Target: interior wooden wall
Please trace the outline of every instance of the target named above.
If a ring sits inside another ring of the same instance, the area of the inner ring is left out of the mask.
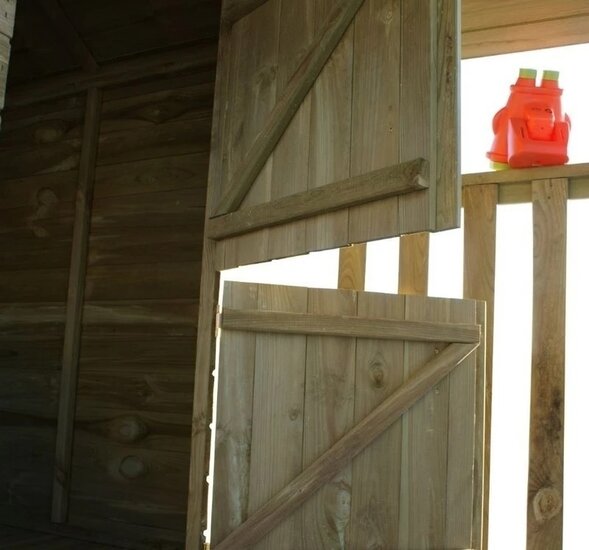
[[[69,526],[108,533],[119,540],[181,548],[185,531],[198,296],[215,67],[207,70],[108,89],[103,92],[87,265],[74,439]],[[76,191],[86,98],[82,95],[7,110],[0,140],[0,520],[1,524],[49,526],[54,469],[56,421]]]
[[[11,50],[11,40],[13,31],[16,5],[16,0],[0,0],[0,113],[4,106],[4,99],[7,80],[10,52]]]

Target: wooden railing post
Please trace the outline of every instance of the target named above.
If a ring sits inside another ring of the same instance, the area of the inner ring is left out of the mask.
[[[566,239],[568,179],[537,180],[532,182],[534,232],[532,370],[528,493],[527,550],[561,550],[563,539],[563,486],[564,450],[565,330],[566,280]]]
[[[405,235],[400,238],[399,267],[399,279],[398,290],[399,294],[418,295],[427,295],[428,291],[429,251],[429,233],[425,232]]]
[[[486,356],[484,377],[478,377],[481,383],[477,390],[477,402],[483,410],[477,411],[477,421],[484,423],[484,430],[477,430],[477,445],[484,450],[475,456],[483,456],[483,463],[474,475],[479,474],[483,476],[475,486],[481,488],[482,492],[476,500],[482,503],[481,515],[482,532],[474,535],[474,541],[480,541],[483,550],[488,547],[488,523],[489,501],[491,422],[493,335],[495,288],[496,229],[496,215],[498,199],[498,184],[467,186],[463,191],[464,221],[464,297],[485,301],[487,305],[486,332]]]

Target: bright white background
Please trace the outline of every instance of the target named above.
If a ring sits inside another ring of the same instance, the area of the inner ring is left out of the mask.
[[[499,207],[498,218],[493,400],[490,527],[490,550],[524,550],[526,534],[528,437],[530,400],[532,292],[532,205],[515,205]],[[462,173],[489,171],[489,165],[485,155],[492,142],[491,123],[494,113],[506,103],[510,84],[515,82],[520,67],[536,68],[539,78],[544,69],[561,71],[560,86],[564,88],[563,107],[573,120],[569,151],[570,163],[589,162],[589,77],[587,69],[589,45],[578,46],[463,61],[461,79]],[[584,311],[589,311],[587,241],[589,230],[589,201],[570,201],[568,216],[566,414],[564,507],[565,511],[564,550],[578,550],[586,539],[586,496],[589,492],[589,473],[585,426],[589,420],[589,400],[585,395],[589,382],[589,373],[583,344],[587,337]],[[328,251],[224,272],[224,279],[331,288],[337,287],[338,251]],[[433,296],[462,297],[462,229],[431,235],[429,294]],[[397,292],[398,238],[368,244],[366,289],[372,291]]]

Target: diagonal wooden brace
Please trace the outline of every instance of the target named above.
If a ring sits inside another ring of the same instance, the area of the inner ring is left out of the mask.
[[[398,420],[402,414],[410,408],[434,386],[440,382],[478,347],[479,343],[469,344],[452,343],[432,359],[372,412],[357,424],[336,443],[264,505],[255,512],[240,526],[215,547],[215,550],[227,550],[235,548],[247,548],[260,540],[333,477],[355,457]]]
[[[222,197],[213,215],[218,216],[237,210],[302,103],[356,15],[364,0],[340,0],[331,12],[326,24],[310,47],[306,56],[301,63],[272,112],[268,121],[259,134],[246,156],[242,165],[238,167],[226,193]]]

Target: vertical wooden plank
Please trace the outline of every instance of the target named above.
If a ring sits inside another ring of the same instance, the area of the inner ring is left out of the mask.
[[[399,544],[399,498],[401,482],[401,471],[402,421],[400,420],[354,460],[352,466],[353,493],[351,517],[350,548],[402,548]],[[404,342],[360,339],[357,341],[356,362],[355,411],[355,423],[359,422],[404,382],[403,364]],[[364,317],[370,316],[393,319],[404,319],[405,297],[370,293],[359,293],[358,315]]]
[[[235,23],[232,29],[232,47],[235,69],[232,78],[238,85],[232,84],[229,115],[230,125],[229,139],[228,178],[227,183],[231,180],[258,134],[264,126],[276,101],[277,67],[278,56],[281,0],[270,0],[252,13]],[[268,230],[264,229],[251,234],[226,240],[224,245],[225,251],[225,265],[232,267],[254,262],[266,257],[268,249]],[[245,207],[265,202],[271,199],[272,156],[270,158],[241,205]]]
[[[433,390],[404,415],[403,438],[402,475],[400,504],[401,508],[399,548],[410,548],[416,550],[426,550],[445,547],[446,519],[445,506],[447,491],[447,445],[449,401],[449,382],[446,378]],[[405,296],[405,319],[410,320],[447,321],[449,316],[449,301],[418,296]],[[408,378],[441,349],[440,345],[421,343],[405,342],[404,357],[404,378]]]
[[[367,244],[359,244],[346,247],[340,249],[339,254],[338,283],[338,288],[352,290],[363,290],[365,285],[366,267],[366,254]]]
[[[352,176],[399,163],[399,146],[400,130],[399,126],[400,76],[400,2],[393,0],[366,0],[356,16],[354,27],[354,47],[351,170]],[[398,233],[398,197],[393,197],[379,202],[351,208],[349,222],[350,242],[361,242]]]
[[[302,459],[304,404],[306,337],[297,335],[256,334],[256,350],[250,480],[248,514],[254,512],[297,475],[302,470]],[[292,287],[266,286],[260,285],[258,297],[259,310],[307,312],[307,289]],[[300,513],[295,513],[282,523],[254,547],[259,550],[300,549],[303,545],[302,517]]]
[[[299,108],[289,126],[274,150],[272,164],[272,183],[271,196],[272,200],[307,190],[309,163],[309,136],[311,109],[311,94],[309,94]],[[283,0],[280,15],[280,34],[277,71],[277,98],[281,95],[313,40],[315,28],[314,22],[315,14],[315,0],[300,0],[296,2]],[[275,258],[298,255],[305,252],[306,222],[302,220],[273,228],[269,236],[269,257]]]
[[[303,467],[310,465],[315,459],[328,449],[353,426],[354,416],[355,350],[356,343],[354,338],[322,337],[307,337],[303,454]],[[348,526],[350,519],[351,481],[351,468],[347,467],[342,470],[302,506],[306,548],[348,548]],[[325,290],[309,289],[308,313],[355,315],[357,308],[357,296],[355,292],[340,290]]]
[[[62,523],[67,520],[69,492],[71,477],[72,444],[75,412],[78,367],[87,260],[87,254],[93,191],[102,101],[102,91],[92,87],[88,93],[84,123],[83,142],[80,160],[78,186],[77,192],[67,299],[59,405],[56,442],[55,471],[53,487],[52,518],[54,522]]]
[[[195,369],[192,423],[191,449],[186,534],[186,549],[202,548],[202,534],[206,525],[210,435],[209,424],[212,418],[212,406],[211,383],[215,360],[215,326],[220,276],[216,268],[218,256],[217,246],[214,241],[205,238],[203,244]],[[231,47],[231,30],[222,26],[219,42],[215,88],[215,101],[213,111],[213,123],[211,135],[211,148],[207,194],[207,215],[205,219],[205,235],[209,215],[220,197],[223,175],[224,132],[228,108],[229,62]]]
[[[461,214],[460,154],[459,97],[460,83],[459,74],[461,50],[461,0],[451,0],[440,4],[437,13],[437,33],[433,40],[437,40],[436,55],[436,86],[434,90],[437,96],[435,127],[436,190],[435,199],[436,203],[435,224],[437,230],[459,227]]]
[[[311,117],[309,173],[309,188],[318,187],[350,176],[350,142],[351,124],[353,49],[353,25],[350,25],[311,90]],[[314,250],[348,244],[348,210],[321,215],[306,222],[306,250]],[[319,32],[338,0],[315,0],[315,31]]]
[[[214,546],[247,519],[252,423],[254,371],[256,344],[255,334],[236,331],[226,331],[220,340],[219,360],[217,374],[217,382],[218,386],[213,495],[213,511],[211,529],[211,541]],[[256,309],[258,300],[258,287],[253,284],[226,283],[223,295],[223,306],[229,308]]]
[[[399,197],[399,225],[400,233],[410,233],[433,229],[435,212],[436,138],[436,79],[435,55],[438,3],[427,0],[401,0],[401,26],[400,135],[399,163],[420,157],[428,160],[430,169],[429,178],[430,186],[427,191]]]
[[[564,179],[532,181],[534,232],[532,380],[531,413],[528,491],[528,517],[527,550],[551,548],[562,548],[563,513],[562,508],[564,435],[565,322],[566,285],[566,215],[568,180]]]
[[[477,442],[477,446],[483,449],[483,464],[476,467],[475,474],[481,472],[482,477],[474,487],[482,487],[482,494],[474,500],[482,503],[482,533],[474,534],[472,542],[478,541],[483,549],[487,548],[488,536],[488,519],[490,464],[491,408],[493,369],[493,340],[495,280],[496,232],[496,215],[498,199],[498,185],[478,185],[464,188],[463,192],[464,210],[464,297],[485,301],[487,305],[486,310],[486,335],[485,374],[477,380],[482,383],[478,390],[482,397],[481,407],[477,412],[477,422],[484,422],[484,429],[477,429],[477,435],[482,436]]]
[[[425,232],[401,236],[400,240],[399,263],[399,277],[398,292],[401,294],[418,295],[427,295],[428,291],[429,246],[429,233]]]
[[[475,478],[473,468],[476,460],[475,453],[483,451],[477,446],[475,429],[476,423],[478,378],[484,374],[484,370],[478,370],[480,357],[484,364],[485,344],[483,340],[475,353],[470,355],[449,375],[448,416],[448,432],[446,444],[447,461],[445,542],[444,548],[480,548],[480,535],[475,544],[471,544],[475,527],[473,520],[480,524],[480,517],[473,518],[473,510],[481,508],[474,503],[475,498],[480,498],[480,493],[475,490],[475,481],[480,483],[480,477]],[[469,300],[460,301],[451,300],[448,321],[475,324],[479,321],[476,302]],[[475,529],[480,533],[480,525]],[[484,304],[479,304],[483,309],[484,315]]]

